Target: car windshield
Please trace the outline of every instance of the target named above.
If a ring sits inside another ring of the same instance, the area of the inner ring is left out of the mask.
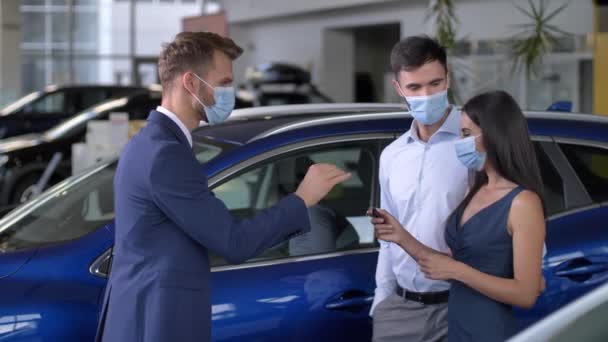
[[[39,92],[34,92],[27,95],[21,98],[16,101],[9,104],[0,110],[0,116],[4,116],[9,115],[17,111],[27,104],[37,99],[43,95],[43,92],[37,91]]]
[[[111,222],[114,216],[113,180],[117,163],[114,161],[95,167],[61,182],[38,197],[13,211],[0,220],[0,253],[34,248],[79,238]],[[197,159],[203,164],[210,161],[235,146],[212,141],[202,138],[194,142],[193,150]]]

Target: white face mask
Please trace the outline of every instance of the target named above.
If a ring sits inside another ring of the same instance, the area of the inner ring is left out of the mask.
[[[475,141],[475,139],[481,136],[480,134],[476,136],[470,136],[456,141],[455,146],[455,150],[457,157],[462,164],[471,170],[477,171],[481,171],[485,164],[487,157],[487,153],[477,151]]]
[[[211,106],[206,106],[199,98],[199,97],[191,93],[197,102],[202,105],[209,124],[214,125],[224,122],[229,116],[233,110],[235,105],[235,91],[234,87],[214,87],[212,86],[197,75],[193,73],[195,77],[208,86],[213,89],[214,99],[215,103]]]
[[[445,90],[429,96],[405,96],[406,104],[408,105],[411,115],[418,121],[424,125],[432,125],[436,123],[444,116],[445,112],[449,105],[448,98],[448,94],[447,90]]]

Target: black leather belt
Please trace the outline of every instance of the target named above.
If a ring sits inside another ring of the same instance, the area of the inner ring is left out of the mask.
[[[432,304],[436,304],[447,303],[449,298],[449,291],[433,292],[429,292],[423,293],[413,292],[405,290],[398,286],[395,293],[402,298],[414,301],[419,302],[426,305]]]

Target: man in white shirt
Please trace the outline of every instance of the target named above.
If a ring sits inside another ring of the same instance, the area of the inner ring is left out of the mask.
[[[414,120],[409,130],[386,148],[381,155],[380,164],[381,207],[396,217],[409,232],[420,241],[433,249],[445,252],[449,251],[444,239],[446,221],[465,196],[468,180],[468,171],[458,160],[454,151],[454,141],[459,138],[460,124],[460,112],[448,103],[447,91],[449,86],[446,51],[433,39],[423,36],[412,36],[404,39],[395,45],[391,53],[391,66],[395,76],[393,83],[396,91],[406,101]],[[381,241],[377,268],[375,297],[370,313],[373,318],[373,341],[440,341],[447,339],[447,305],[450,283],[426,279],[415,260],[396,244]]]

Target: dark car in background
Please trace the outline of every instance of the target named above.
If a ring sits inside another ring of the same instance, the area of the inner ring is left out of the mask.
[[[5,207],[4,212],[12,205],[26,201],[36,192],[34,188],[38,182],[54,155],[61,154],[60,162],[53,171],[47,185],[55,184],[71,175],[71,145],[78,142],[84,142],[87,128],[87,123],[92,120],[107,120],[112,112],[127,112],[130,120],[145,120],[151,110],[161,103],[161,91],[147,90],[139,93],[107,101],[87,109],[67,120],[42,133],[35,133],[14,137],[0,141],[0,207]]]
[[[110,85],[66,85],[62,86],[50,85],[43,90],[31,93],[12,103],[0,110],[0,139],[28,133],[41,132],[54,126],[60,122],[94,105],[112,98],[116,98],[143,91],[145,87]]]
[[[236,109],[251,107],[285,105],[302,104],[329,103],[334,102],[329,97],[320,92],[317,88],[311,81],[311,77],[309,72],[297,66],[284,63],[263,63],[247,71],[245,83],[237,88],[236,99]]]

